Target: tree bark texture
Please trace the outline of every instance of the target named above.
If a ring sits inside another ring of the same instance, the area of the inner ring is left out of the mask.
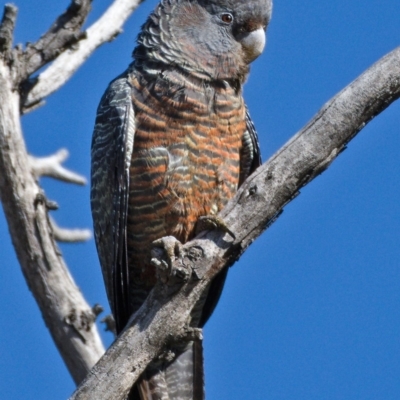
[[[27,283],[39,306],[45,322],[64,361],[75,382],[79,384],[105,351],[94,321],[97,314],[88,305],[72,278],[55,241],[85,241],[90,235],[87,230],[67,230],[59,228],[48,216],[48,210],[56,205],[46,199],[37,181],[43,174],[70,183],[84,184],[86,179],[60,166],[68,155],[65,149],[52,156],[40,159],[28,155],[20,123],[20,114],[32,110],[43,103],[45,98],[63,85],[93,52],[98,47],[116,37],[121,31],[123,24],[140,3],[140,0],[114,0],[104,14],[84,32],[82,27],[91,8],[91,0],[71,0],[69,7],[54,22],[49,29],[35,42],[28,43],[25,49],[20,45],[13,48],[13,33],[17,16],[17,8],[11,4],[6,4],[0,27],[0,196],[17,256]],[[43,68],[37,76],[31,75]]]
[[[72,279],[54,240],[47,212],[47,202],[31,171],[20,124],[19,105],[19,93],[13,90],[9,69],[0,61],[0,195],[15,250],[27,283],[39,306],[44,320],[61,355],[76,383],[80,382],[103,353],[104,349],[94,323],[95,316]]]
[[[59,54],[58,58],[34,80],[30,86],[29,93],[24,97],[22,107],[23,111],[27,112],[36,107],[41,101],[64,85],[66,82],[99,46],[114,39],[122,30],[122,26],[143,0],[115,0],[100,18],[87,29],[84,36],[80,37],[79,45],[70,48]]]
[[[187,275],[178,289],[175,282],[165,284],[159,281],[143,305],[131,319],[126,329],[91,371],[86,379],[72,396],[72,400],[124,399],[130,388],[152,359],[173,350],[174,343],[194,334],[185,327],[190,311],[203,291],[221,270],[233,264],[248,246],[267,228],[276,220],[285,205],[298,195],[300,189],[324,171],[345,148],[347,144],[369,121],[400,97],[400,46],[379,61],[322,107],[314,118],[270,159],[249,177],[234,197],[219,215],[236,236],[234,241],[228,235],[217,231],[205,232],[183,246],[182,253],[173,260],[169,276],[173,276],[174,270],[187,270]]]

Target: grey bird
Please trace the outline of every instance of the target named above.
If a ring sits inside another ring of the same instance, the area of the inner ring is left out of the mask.
[[[134,59],[127,70],[110,83],[98,107],[92,143],[91,200],[95,237],[107,293],[119,334],[129,318],[141,305],[156,282],[155,268],[150,262],[151,243],[165,236],[173,236],[183,244],[195,236],[197,220],[202,216],[215,216],[234,195],[240,185],[261,163],[257,134],[242,96],[242,87],[249,72],[249,64],[261,54],[265,45],[265,31],[270,19],[272,6],[271,0],[162,0],[143,26],[133,53]],[[129,398],[137,400],[204,400],[203,358],[201,341],[188,343],[178,351],[175,360],[152,362],[132,389]],[[218,302],[227,274],[226,270],[217,276],[192,312],[189,325],[202,328]]]

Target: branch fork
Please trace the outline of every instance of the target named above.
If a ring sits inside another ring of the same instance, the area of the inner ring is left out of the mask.
[[[63,167],[62,164],[69,156],[69,153],[67,149],[59,149],[55,154],[45,157],[36,157],[29,155],[28,158],[32,171],[32,172],[37,179],[43,176],[51,177],[55,179],[70,183],[81,185],[85,185],[87,182],[86,178]]]

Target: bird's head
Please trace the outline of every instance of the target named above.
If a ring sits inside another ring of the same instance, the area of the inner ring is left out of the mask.
[[[155,62],[180,68],[205,79],[238,79],[243,80],[248,70],[248,65],[262,53],[266,40],[265,32],[271,16],[272,6],[272,0],[162,0],[143,27],[138,39],[138,46],[134,52],[134,57],[140,63],[146,60],[151,63]]]

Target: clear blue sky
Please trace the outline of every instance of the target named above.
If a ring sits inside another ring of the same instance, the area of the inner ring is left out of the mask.
[[[330,399],[400,399],[400,202],[400,105],[398,101],[367,126],[330,168],[304,189],[273,226],[258,239],[231,270],[220,304],[205,329],[206,388],[208,400],[283,399],[325,400]],[[260,136],[263,158],[267,159],[313,116],[323,104],[379,58],[400,44],[400,0],[330,1],[276,0],[265,53],[254,64],[244,93]],[[0,321],[0,398],[5,399],[65,399],[72,393],[74,385],[46,330],[36,304],[27,288],[15,257],[4,218],[0,212]],[[91,58],[61,90],[49,98],[46,106],[22,119],[29,151],[36,155],[47,155],[65,146],[72,152],[66,166],[89,177],[91,135],[97,104],[109,81],[125,69],[130,61],[138,29],[157,2],[146,1],[129,21],[122,35],[96,52]],[[74,277],[90,303],[101,303],[108,309],[94,244],[93,240],[85,244],[61,246],[63,253]],[[90,227],[89,190],[45,179],[42,183],[49,198],[58,202],[61,209],[52,214],[60,225],[67,227]],[[67,5],[69,1],[15,0],[20,9],[16,33],[17,42],[35,41]],[[108,1],[94,0],[91,21],[107,7]],[[103,339],[109,344],[113,338],[106,332]]]

